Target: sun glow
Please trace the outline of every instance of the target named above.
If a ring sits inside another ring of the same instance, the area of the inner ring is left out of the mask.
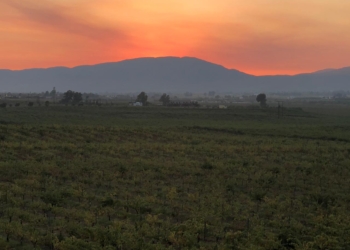
[[[331,67],[336,68],[350,65],[350,19],[347,15],[350,11],[350,0],[312,0],[306,1],[252,0],[243,1],[233,0],[196,0],[192,1],[172,0],[167,1],[155,0],[146,1],[136,0],[125,1],[113,0],[49,0],[44,2],[12,0],[0,0],[0,16],[1,28],[0,52],[2,56],[0,68],[21,69],[25,68],[57,66],[58,65],[71,66],[121,60],[129,58],[167,56],[193,56],[220,64],[228,68],[234,68],[253,74],[295,73],[311,71]]]

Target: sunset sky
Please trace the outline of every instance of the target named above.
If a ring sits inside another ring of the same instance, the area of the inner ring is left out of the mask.
[[[56,66],[72,66],[124,60],[138,57],[187,56],[195,57],[253,74],[291,74],[314,71],[326,68],[338,68],[350,66],[350,0],[134,0],[0,0],[0,68],[5,69],[44,68]]]

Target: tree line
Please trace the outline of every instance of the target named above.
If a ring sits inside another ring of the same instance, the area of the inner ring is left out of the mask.
[[[73,105],[73,106],[77,105],[81,106],[85,103],[95,104],[100,105],[99,101],[89,102],[89,96],[85,94],[85,102],[84,102],[82,93],[75,91],[69,90],[63,93],[63,97],[58,103],[66,105]],[[171,101],[169,94],[164,93],[159,97],[159,102],[161,102],[163,106],[192,106],[197,107],[199,106],[198,102],[192,101],[186,101],[182,102],[178,101]],[[151,104],[148,101],[148,95],[143,91],[137,95],[135,102],[140,103],[144,106]],[[259,102],[261,107],[263,108],[267,107],[267,101],[266,94],[261,93],[256,96],[256,101]],[[0,104],[0,108],[6,108],[7,106],[11,107],[13,106],[17,107],[21,105],[20,103],[12,104],[8,104],[5,102]],[[44,96],[50,96],[54,98],[56,97],[57,93],[56,89],[55,88],[50,92],[46,91]],[[40,97],[37,97],[36,103],[41,107]],[[30,107],[34,106],[34,102],[31,101],[26,104]],[[50,101],[45,101],[44,105],[47,107],[50,105]]]

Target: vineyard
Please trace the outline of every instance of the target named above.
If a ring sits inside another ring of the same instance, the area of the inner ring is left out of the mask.
[[[268,249],[272,250],[293,249],[350,249],[350,117],[332,112],[327,113],[306,111],[301,108],[289,108],[284,110],[283,117],[278,118],[275,108],[262,109],[241,107],[224,109],[145,107],[83,106],[32,107],[4,108],[0,110],[0,249],[53,249],[57,250],[84,249],[102,250],[113,249]]]

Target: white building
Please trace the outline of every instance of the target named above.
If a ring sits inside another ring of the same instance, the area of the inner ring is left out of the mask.
[[[134,101],[133,106],[143,106],[143,103],[141,102],[135,102]]]

